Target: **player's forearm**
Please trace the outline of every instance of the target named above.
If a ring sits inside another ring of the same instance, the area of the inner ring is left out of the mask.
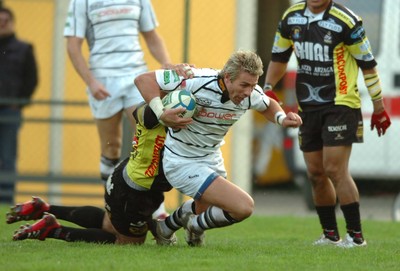
[[[157,45],[152,47],[152,53],[153,57],[157,60],[157,62],[161,64],[161,67],[165,68],[169,67],[167,66],[172,63],[170,59],[169,55],[165,46],[166,45],[161,44],[157,44]]]
[[[160,87],[157,83],[156,79],[155,74],[154,72],[147,72],[136,77],[134,81],[135,84],[142,96],[145,101],[149,104],[152,99],[156,97],[160,97]]]
[[[167,68],[167,64],[171,64],[171,60],[166,46],[164,41],[161,36],[160,37],[156,31],[149,33],[145,33],[144,35],[147,46],[151,54],[163,68]]]
[[[135,84],[142,96],[145,101],[150,107],[156,116],[159,121],[164,112],[164,107],[160,95],[160,87],[156,81],[156,77],[154,72],[147,72],[136,77],[134,81]]]
[[[265,80],[265,84],[269,84],[274,88],[281,78],[285,75],[287,67],[287,63],[275,62],[271,61],[269,64]]]
[[[264,111],[263,114],[266,119],[272,122],[277,123],[277,118],[276,120],[277,114],[278,112],[282,112],[279,114],[282,114],[283,118],[286,115],[284,111],[280,105],[275,100],[271,99],[270,100],[270,104],[267,110]],[[282,121],[282,119],[279,120]]]
[[[75,40],[72,38],[68,38],[67,43],[67,51],[70,59],[76,71],[85,83],[89,86],[90,84],[94,79],[93,75],[90,70],[82,53],[81,48],[81,44],[79,41]]]
[[[373,107],[374,113],[380,113],[384,111],[385,110],[384,106],[383,99],[379,99],[381,100],[377,100],[373,101]]]

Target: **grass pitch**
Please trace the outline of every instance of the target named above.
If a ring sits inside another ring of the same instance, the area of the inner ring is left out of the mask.
[[[367,247],[348,249],[329,246],[325,247],[317,247],[310,245],[321,233],[317,217],[259,216],[253,216],[245,221],[229,227],[211,230],[206,232],[206,245],[202,247],[188,247],[184,240],[184,233],[181,229],[177,232],[178,240],[178,245],[174,247],[160,247],[156,245],[149,233],[146,243],[142,246],[126,245],[127,246],[89,244],[80,242],[70,243],[60,240],[48,239],[44,241],[33,240],[11,241],[13,231],[19,227],[24,222],[19,222],[9,225],[5,223],[6,206],[1,206],[0,211],[3,217],[0,228],[0,264],[1,270],[38,270],[42,271],[51,270],[83,270],[87,271],[114,270],[169,270],[176,271],[183,270],[187,271],[206,270],[247,270],[251,271],[268,270],[399,270],[400,260],[399,223],[367,220],[363,220],[363,229],[368,243]],[[339,219],[339,226],[344,236],[344,221]],[[63,225],[73,225],[62,221]]]

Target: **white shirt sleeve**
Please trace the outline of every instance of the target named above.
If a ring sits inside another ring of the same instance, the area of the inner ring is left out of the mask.
[[[159,24],[157,20],[157,18],[150,0],[141,0],[143,9],[142,8],[141,15],[139,21],[139,28],[141,32],[147,32],[152,30],[156,28]]]
[[[183,77],[178,75],[174,70],[155,70],[156,80],[161,89],[168,92],[171,91],[178,89],[181,85],[184,78]]]
[[[71,0],[69,6],[68,13],[64,30],[64,36],[72,36],[81,38],[85,38],[86,30],[88,21],[87,14],[87,5],[86,0]]]
[[[251,101],[251,109],[261,112],[265,111],[269,107],[270,103],[270,100],[268,96],[264,94],[264,93],[261,87],[257,85],[255,89],[253,91],[250,97]]]

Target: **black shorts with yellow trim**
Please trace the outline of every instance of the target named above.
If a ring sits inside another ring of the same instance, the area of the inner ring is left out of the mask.
[[[164,200],[164,195],[162,191],[155,191],[151,190],[145,191],[138,191],[128,186],[123,177],[123,170],[129,159],[126,159],[118,165],[107,182],[105,195],[106,209],[114,228],[120,233],[126,236],[135,237],[142,237],[146,235],[152,224],[152,215],[159,207]]]
[[[299,127],[299,141],[300,149],[304,152],[309,152],[321,150],[323,147],[336,146],[348,146],[354,143],[363,143],[363,121],[361,111],[361,109],[354,109],[346,106],[338,105],[332,105],[325,108],[314,111],[300,112],[299,113],[304,123]]]

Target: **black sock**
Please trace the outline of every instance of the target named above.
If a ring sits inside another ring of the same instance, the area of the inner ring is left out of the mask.
[[[335,205],[331,206],[317,206],[315,207],[322,227],[325,235],[328,238],[334,241],[336,241],[340,239],[339,231],[338,231],[336,218]]]
[[[94,243],[111,244],[115,243],[116,239],[115,235],[100,229],[82,229],[62,226],[59,228],[51,230],[47,236],[47,238],[53,238],[67,241],[68,242],[72,242],[81,241],[90,243]]]
[[[358,201],[353,203],[345,205],[341,205],[340,207],[343,213],[346,223],[346,227],[349,233],[350,232],[360,232],[362,231],[361,226],[361,219],[360,214],[359,205]]]
[[[61,219],[67,221],[72,222],[82,227],[89,228],[94,228],[101,229],[102,227],[104,216],[106,211],[100,208],[91,206],[73,207],[51,205],[48,212],[55,215],[57,219]]]

